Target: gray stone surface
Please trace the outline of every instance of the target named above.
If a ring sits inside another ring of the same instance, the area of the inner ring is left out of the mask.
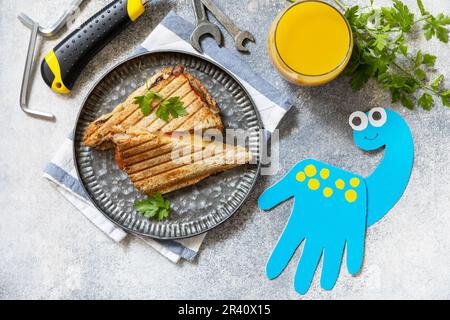
[[[352,277],[343,269],[335,289],[329,293],[320,289],[317,275],[308,294],[302,298],[293,291],[293,281],[298,253],[281,277],[269,282],[264,275],[265,264],[289,215],[292,203],[285,203],[268,214],[257,209],[256,199],[266,187],[282,176],[290,167],[303,158],[312,157],[364,175],[369,174],[381,159],[382,154],[365,154],[354,146],[347,120],[350,111],[389,105],[389,97],[372,83],[359,93],[352,93],[345,78],[319,88],[303,88],[290,85],[281,79],[270,65],[266,47],[266,34],[272,20],[286,4],[283,0],[246,1],[232,0],[215,1],[242,26],[252,31],[258,40],[257,45],[250,45],[252,54],[243,58],[281,91],[291,93],[295,100],[295,108],[281,127],[281,150],[282,168],[276,176],[261,179],[253,195],[231,220],[208,234],[200,256],[196,262],[174,265],[139,241],[132,238],[121,245],[115,244],[93,226],[66,201],[42,176],[42,169],[61,144],[72,127],[81,102],[92,85],[106,69],[127,56],[171,9],[192,22],[193,15],[188,1],[157,1],[153,9],[109,45],[90,63],[71,96],[64,97],[51,92],[36,73],[30,101],[34,108],[51,110],[58,117],[55,124],[29,118],[19,110],[19,91],[29,32],[15,17],[22,10],[41,22],[51,21],[69,1],[22,0],[16,1],[1,0],[0,12],[0,92],[2,108],[0,149],[2,153],[0,160],[0,298],[62,298],[66,299],[89,298],[162,298],[287,299],[402,298],[450,298],[450,173],[448,169],[450,148],[450,110],[439,105],[433,112],[399,110],[410,124],[416,143],[416,161],[410,184],[402,200],[383,221],[368,230],[364,268],[359,276]],[[450,73],[449,46],[434,41],[428,42],[418,38],[417,45],[439,55],[438,67],[448,77]],[[95,0],[84,5],[78,22],[82,22],[109,1]],[[423,0],[432,12],[450,12],[450,3],[446,0]],[[57,39],[43,43],[38,53],[39,59],[57,43]],[[226,45],[232,47],[232,40],[227,36]],[[416,9],[415,0],[408,0],[412,7]],[[364,4],[369,1],[343,1]]]

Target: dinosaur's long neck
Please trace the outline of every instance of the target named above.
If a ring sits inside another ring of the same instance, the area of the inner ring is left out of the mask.
[[[366,180],[368,192],[368,227],[377,222],[387,214],[401,198],[406,188],[411,174],[414,158],[414,145],[412,136],[409,127],[404,123],[398,123],[397,136],[392,138],[386,145],[384,158],[377,168]]]

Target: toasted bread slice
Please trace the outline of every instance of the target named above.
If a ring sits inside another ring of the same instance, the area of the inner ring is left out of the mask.
[[[212,128],[223,130],[223,125],[219,113],[220,111],[215,101],[201,82],[189,73],[186,73],[183,66],[179,65],[174,67],[164,69],[153,76],[148,81],[150,90],[158,93],[165,99],[173,97],[179,97],[183,103],[188,115],[183,117],[175,118],[170,118],[168,122],[159,119],[156,115],[159,103],[154,103],[152,113],[148,116],[144,116],[138,105],[134,101],[135,97],[144,95],[146,92],[146,85],[142,86],[132,93],[125,101],[117,106],[111,113],[103,115],[88,126],[83,139],[84,145],[92,147],[98,147],[102,149],[108,149],[112,147],[111,140],[114,134],[123,133],[130,129],[141,128],[145,128],[154,133],[165,133],[180,130],[188,131],[193,130],[204,130]]]
[[[253,156],[244,147],[227,145],[220,142],[212,141],[190,133],[179,134],[155,134],[145,129],[137,129],[124,134],[114,135],[113,140],[116,147],[116,159],[121,169],[125,171],[136,188],[141,192],[150,195],[157,193],[165,194],[197,183],[213,174],[227,170],[250,162]]]

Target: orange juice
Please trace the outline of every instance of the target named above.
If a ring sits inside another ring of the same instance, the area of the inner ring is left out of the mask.
[[[326,83],[334,79],[343,71],[351,57],[353,42],[352,34],[349,24],[341,13],[334,7],[324,2],[316,0],[303,0],[295,3],[282,12],[272,25],[269,35],[269,53],[273,63],[282,76],[293,83],[312,86]]]

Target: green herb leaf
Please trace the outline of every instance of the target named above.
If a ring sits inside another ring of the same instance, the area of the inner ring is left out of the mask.
[[[447,91],[440,94],[440,95],[443,105],[447,107],[450,107],[450,90]]]
[[[162,96],[157,93],[152,91],[148,91],[144,96],[138,96],[134,97],[134,100],[135,104],[139,105],[140,108],[145,117],[151,114],[152,110],[152,104],[155,102],[162,100]],[[148,89],[148,84],[146,81],[146,85]]]
[[[407,96],[406,95],[402,95],[400,99],[401,104],[405,107],[411,110],[415,109],[414,108],[414,104],[411,99]]]
[[[430,16],[426,19],[423,27],[425,38],[429,41],[434,35],[441,41],[448,44],[449,38],[449,31],[446,26],[450,24],[450,17],[440,13],[436,17]]]
[[[134,97],[134,100],[135,104],[138,104],[144,116],[148,116],[151,112],[152,108],[151,110],[150,102],[147,96],[143,95],[145,96],[140,96]]]
[[[422,65],[423,64],[427,66],[432,67],[435,65],[435,64],[437,57],[433,55],[429,54],[425,54],[423,57]]]
[[[401,54],[405,57],[409,56],[408,55],[408,47],[405,45],[401,44],[400,46],[399,44],[399,50]]]
[[[414,62],[414,67],[418,67],[422,64],[423,60],[423,54],[421,50],[419,50],[416,55]]]
[[[159,101],[163,99],[163,97],[158,93],[151,91],[149,91],[146,95],[152,103],[156,101]]]
[[[353,73],[351,76],[351,85],[353,90],[356,91],[360,90],[367,82],[370,79],[371,75],[370,71],[367,65],[360,65]]]
[[[450,16],[445,15],[442,13],[441,13],[437,15],[437,19],[440,23],[442,26],[449,25],[450,25]]]
[[[355,26],[355,22],[356,23],[358,18],[359,6],[354,6],[348,9],[347,9],[344,15],[349,22],[352,22],[351,26]]]
[[[156,116],[166,122],[170,121],[169,120],[169,115],[170,115],[168,110],[165,104],[161,104],[157,110],[156,112]]]
[[[388,34],[375,34],[375,38],[374,47],[379,51],[381,51],[386,47],[387,43],[386,39],[388,38]]]
[[[164,199],[160,193],[151,196],[146,199],[135,202],[133,208],[140,213],[145,217],[149,219],[153,219],[161,221],[169,217],[170,211],[170,202]]]
[[[420,12],[422,16],[428,15],[428,13],[425,8],[422,2],[422,0],[417,0],[417,4],[419,8]]]
[[[422,69],[418,68],[414,70],[415,75],[421,80],[425,79],[426,78],[426,74]]]
[[[432,81],[430,85],[432,89],[436,92],[439,92],[441,83],[444,78],[444,77],[441,73],[441,75],[436,78],[436,79]]]
[[[434,100],[432,96],[430,94],[426,93],[425,93],[419,98],[418,102],[419,106],[420,106],[424,109],[429,111],[430,110],[431,110],[434,104]]]
[[[179,97],[171,97],[171,98],[162,102],[156,113],[158,117],[167,122],[169,121],[169,117],[170,115],[174,118],[176,118],[188,115],[188,113],[185,109],[184,107],[184,103],[181,101]]]
[[[398,24],[402,31],[406,32],[410,32],[412,27],[414,24],[414,14],[410,12],[409,8],[403,3],[399,0],[393,0],[394,5],[393,6],[394,11],[393,9],[392,17]]]
[[[169,210],[165,209],[163,209],[159,212],[158,219],[160,221],[164,220],[169,217]]]

